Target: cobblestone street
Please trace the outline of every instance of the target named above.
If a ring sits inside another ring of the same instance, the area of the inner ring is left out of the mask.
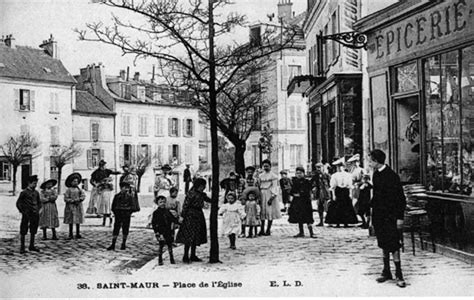
[[[416,257],[411,252],[410,239],[406,238],[407,248],[402,256],[402,263],[408,287],[404,289],[397,288],[394,282],[379,284],[374,281],[381,271],[380,252],[373,237],[368,237],[367,231],[355,227],[347,228],[315,227],[317,238],[292,238],[297,230],[296,226],[288,224],[285,217],[275,222],[271,236],[237,239],[237,250],[228,249],[228,238],[220,237],[220,264],[207,264],[209,243],[198,248],[198,254],[205,262],[186,265],[181,262],[183,246],[175,248],[176,265],[170,265],[166,253],[164,266],[157,266],[157,243],[151,230],[146,228],[147,216],[151,208],[151,200],[142,198],[142,211],[134,216],[126,250],[106,251],[111,239],[111,228],[101,226],[102,218],[87,218],[81,230],[82,239],[67,241],[67,229],[61,224],[58,241],[41,240],[41,234],[37,234],[39,253],[19,254],[18,236],[1,238],[0,251],[2,287],[10,287],[2,296],[34,296],[103,297],[123,296],[131,292],[127,289],[98,289],[98,283],[111,288],[111,283],[158,282],[160,289],[133,289],[133,296],[293,296],[313,294],[319,296],[435,296],[474,295],[474,271],[471,265],[434,253],[417,249]],[[175,282],[189,283],[214,282],[242,282],[241,288],[173,288]],[[14,215],[8,218],[17,227],[19,222]],[[21,288],[26,281],[31,287],[26,291]],[[83,283],[90,289],[78,288]],[[293,286],[283,287],[285,281]],[[272,283],[280,287],[271,287]],[[2,221],[7,217],[3,214]]]

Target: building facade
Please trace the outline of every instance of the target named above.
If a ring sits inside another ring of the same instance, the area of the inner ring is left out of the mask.
[[[57,42],[51,37],[40,45],[41,49],[15,45],[13,36],[9,36],[0,42],[0,91],[2,95],[2,109],[0,113],[1,126],[0,141],[2,145],[10,138],[28,132],[39,141],[39,147],[23,165],[19,166],[17,176],[17,190],[26,187],[28,175],[37,174],[41,183],[45,179],[57,177],[57,168],[51,161],[54,149],[59,146],[69,146],[72,142],[72,117],[71,108],[75,100],[75,81],[57,57]],[[10,191],[12,187],[12,167],[0,153],[0,191]],[[72,164],[67,164],[63,169],[63,175],[72,172]]]
[[[367,54],[368,88],[366,126],[368,130],[367,147],[381,149],[387,153],[388,162],[401,178],[402,182],[421,184],[428,190],[427,207],[436,240],[446,246],[474,254],[474,201],[472,188],[474,181],[473,173],[474,161],[474,17],[474,2],[458,0],[434,1],[408,0],[392,5],[359,21],[356,25],[357,30],[367,35]]]
[[[289,94],[287,89],[289,81],[294,77],[302,74],[306,64],[303,35],[298,35],[295,44],[295,49],[288,49],[272,54],[270,58],[272,62],[267,71],[262,73],[262,83],[265,87],[262,102],[272,103],[265,111],[260,111],[256,118],[258,130],[251,133],[247,142],[247,147],[245,155],[245,161],[246,165],[260,166],[261,160],[267,158],[271,160],[274,171],[288,169],[293,173],[298,166],[307,167],[308,161],[307,122],[308,102],[301,92]],[[278,8],[278,19],[281,23],[274,26],[278,28],[287,24],[302,25],[305,17],[305,13],[296,15],[292,12],[292,1],[279,1]],[[272,133],[272,151],[270,155],[262,154],[259,145],[262,131],[266,126]]]

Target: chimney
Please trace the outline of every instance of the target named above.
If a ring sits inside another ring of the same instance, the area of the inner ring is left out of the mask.
[[[127,66],[126,80],[128,82],[130,77],[129,76],[130,72],[130,68],[128,67]]]
[[[48,40],[44,40],[42,44],[38,46],[41,48],[50,56],[55,59],[58,59],[58,52],[57,43],[54,39],[52,34],[51,34],[49,39]]]
[[[11,48],[14,49],[15,47],[15,45],[14,40],[15,40],[12,35],[11,33],[10,35],[8,35],[4,37],[2,35],[2,40],[5,44],[6,46]]]
[[[124,70],[120,70],[119,77],[123,80],[127,79],[125,78],[126,74],[126,71]]]
[[[278,18],[284,21],[290,19],[292,16],[292,8],[293,2],[292,4],[291,0],[279,0],[278,7]]]
[[[135,72],[134,75],[133,80],[135,81],[139,81],[140,73],[139,72]]]

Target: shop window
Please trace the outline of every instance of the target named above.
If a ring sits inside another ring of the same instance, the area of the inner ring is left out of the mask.
[[[466,48],[462,50],[461,78],[460,82],[461,94],[461,99],[462,121],[461,119],[462,145],[461,163],[462,171],[462,193],[472,195],[472,187],[474,183],[473,168],[474,170],[474,46]]]
[[[418,79],[417,64],[418,63],[415,62],[399,67],[395,69],[396,85],[396,93],[400,93],[412,91],[416,91],[418,88]]]

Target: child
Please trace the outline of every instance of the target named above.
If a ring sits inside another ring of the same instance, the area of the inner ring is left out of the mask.
[[[173,245],[174,235],[173,237],[174,232],[172,228],[173,223],[178,223],[178,219],[172,214],[170,210],[166,208],[166,196],[158,196],[155,200],[158,207],[153,213],[152,218],[152,224],[155,235],[159,243],[159,265],[163,265],[163,259],[162,257],[165,244],[167,245],[170,258],[170,263],[175,264],[173,253]]]
[[[291,180],[288,176],[288,172],[285,170],[283,170],[279,173],[281,174],[281,178],[279,181],[280,186],[282,194],[282,199],[284,207],[281,211],[286,212],[289,205],[290,194],[291,188]]]
[[[30,241],[29,250],[39,252],[40,250],[34,246],[35,235],[37,231],[39,220],[39,211],[41,207],[40,195],[36,189],[38,179],[37,175],[33,175],[28,177],[28,185],[26,189],[21,192],[17,201],[16,204],[17,207],[22,216],[20,227],[21,242],[20,253],[25,253],[25,238],[29,228],[30,234]]]
[[[109,228],[112,224],[111,209],[111,205],[110,201],[113,190],[112,177],[107,177],[102,180],[98,186],[99,194],[97,205],[97,213],[103,216],[103,221],[102,226],[105,226],[107,218],[109,218]]]
[[[39,225],[43,232],[43,240],[47,240],[47,228],[51,228],[52,232],[52,240],[58,240],[55,228],[59,227],[59,223],[58,212],[56,202],[58,196],[56,191],[53,187],[57,184],[57,180],[53,179],[49,179],[42,184],[41,185],[40,199],[42,204],[42,208],[39,215]]]
[[[240,203],[236,202],[236,196],[234,192],[229,192],[226,196],[227,203],[223,204],[219,211],[219,214],[223,215],[223,233],[229,237],[231,249],[236,249],[235,243],[236,239],[236,235],[241,232],[242,219],[245,218],[245,213],[243,207]]]
[[[66,203],[64,214],[64,224],[69,224],[69,236],[67,239],[69,240],[73,239],[73,225],[76,224],[76,239],[83,238],[80,234],[80,224],[82,224],[84,220],[83,213],[83,207],[82,203],[85,199],[86,196],[84,192],[79,186],[79,184],[82,180],[82,176],[78,173],[71,173],[66,179],[65,184],[67,188],[64,196],[64,200]]]
[[[166,207],[171,213],[178,221],[181,214],[181,205],[178,199],[177,198],[178,194],[178,190],[175,186],[170,189],[170,197],[166,202]],[[173,246],[177,246],[174,244],[175,232],[179,225],[176,223],[172,223],[172,228]]]
[[[260,215],[261,211],[260,206],[257,201],[258,199],[258,188],[250,188],[247,189],[246,197],[245,209],[246,217],[244,222],[245,226],[249,226],[249,232],[247,238],[258,237],[257,232],[258,228],[261,224],[260,223]]]
[[[360,191],[358,201],[355,206],[357,213],[361,218],[363,223],[359,226],[364,229],[369,229],[370,208],[369,204],[371,196],[372,185],[370,183],[370,175],[363,175],[362,181],[360,184]],[[367,216],[367,220],[366,222],[365,216]]]
[[[121,250],[126,250],[126,242],[129,231],[131,215],[133,211],[133,207],[134,203],[133,195],[129,192],[130,188],[130,184],[126,181],[123,181],[120,185],[120,192],[114,196],[112,204],[112,211],[114,214],[115,220],[113,230],[113,237],[111,246],[108,247],[107,250],[115,250],[115,246],[121,227],[123,236],[122,241]]]

